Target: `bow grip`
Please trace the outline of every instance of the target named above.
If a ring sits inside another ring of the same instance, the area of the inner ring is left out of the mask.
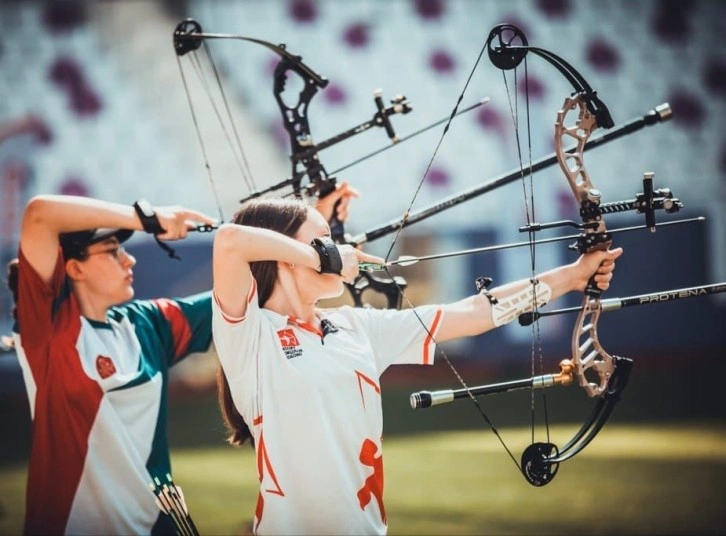
[[[584,292],[588,297],[593,298],[598,298],[602,295],[603,291],[597,285],[595,281],[595,275],[597,274],[597,270],[596,273],[589,279]],[[607,235],[608,241],[601,242],[590,248],[587,252],[588,253],[596,251],[607,251],[610,247],[612,243],[609,233]]]

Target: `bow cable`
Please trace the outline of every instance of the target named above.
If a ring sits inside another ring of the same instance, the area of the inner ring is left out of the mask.
[[[478,55],[473,67],[468,76],[463,89],[456,102],[439,138],[432,155],[408,205],[403,215],[399,226],[395,233],[385,258],[386,263],[383,267],[391,280],[395,282],[395,278],[386,265],[390,257],[402,231],[410,215],[414,204],[423,186],[425,180],[431,168],[444,139],[463,99],[474,74],[489,43],[485,43]],[[400,295],[417,319],[434,344],[436,349],[443,358],[474,405],[497,438],[519,471],[522,472],[522,468],[501,436],[498,430],[483,408],[481,404],[471,391],[467,384],[449,358],[446,352],[439,345],[434,335],[420,316],[400,285],[399,287]]]

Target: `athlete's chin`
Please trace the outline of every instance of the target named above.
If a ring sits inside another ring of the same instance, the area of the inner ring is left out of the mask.
[[[122,302],[128,301],[134,298],[135,293],[133,288],[130,284],[129,286],[125,288],[123,292],[122,291],[123,297]]]

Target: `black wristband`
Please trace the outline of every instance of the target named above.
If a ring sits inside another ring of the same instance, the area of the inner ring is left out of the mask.
[[[165,232],[158,219],[150,203],[146,199],[141,199],[132,204],[138,216],[144,231],[150,234],[161,234]]]
[[[326,237],[312,239],[311,245],[319,255],[320,261],[320,266],[319,273],[341,274],[343,266],[341,257],[337,246],[331,238]]]

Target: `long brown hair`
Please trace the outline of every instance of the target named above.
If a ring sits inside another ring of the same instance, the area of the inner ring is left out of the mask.
[[[293,238],[308,217],[308,205],[304,201],[291,199],[261,199],[248,202],[236,212],[232,219],[232,223],[269,229]],[[220,364],[218,369],[217,380],[218,394],[221,413],[229,433],[227,440],[232,446],[239,446],[249,440],[253,443],[252,435],[247,424],[237,410],[233,401],[228,381]],[[278,273],[277,261],[260,261],[250,263],[250,268],[257,285],[258,301],[260,308],[264,306],[272,294]]]

